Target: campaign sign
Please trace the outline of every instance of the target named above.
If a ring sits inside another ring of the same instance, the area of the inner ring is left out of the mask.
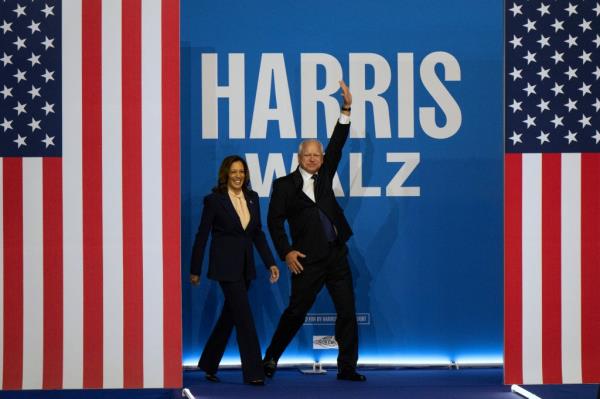
[[[342,79],[349,85],[353,96],[350,133],[334,183],[339,202],[354,232],[348,244],[358,312],[366,322],[359,323],[360,361],[395,362],[484,360],[502,362],[502,183],[503,132],[502,127],[502,1],[441,0],[296,2],[268,0],[251,2],[183,0],[181,4],[182,250],[182,279],[187,282],[191,249],[202,209],[203,198],[215,184],[220,161],[229,154],[239,154],[248,161],[252,188],[259,193],[263,226],[267,234],[266,217],[273,180],[296,169],[298,144],[305,138],[318,138],[326,146],[340,111],[341,100],[338,81]],[[224,302],[219,285],[205,278],[206,258],[200,287],[183,286],[184,362],[195,363]],[[263,352],[289,299],[290,275],[283,261],[278,262],[283,277],[272,287],[258,255],[259,273],[250,288],[250,299]],[[316,356],[311,347],[313,335],[334,336],[334,323],[306,323],[283,355],[282,361],[312,360]],[[309,313],[335,315],[335,309],[325,288]],[[225,356],[235,363],[239,359],[233,338]]]

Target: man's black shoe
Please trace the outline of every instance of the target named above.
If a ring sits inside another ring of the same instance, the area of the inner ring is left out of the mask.
[[[265,376],[269,378],[272,378],[276,370],[277,366],[277,364],[274,359],[270,359],[268,360],[264,360],[263,363],[263,367]]]
[[[216,376],[218,375],[214,374],[206,373],[205,375],[205,379],[211,382],[220,382],[220,379]]]
[[[256,379],[258,380],[253,380],[246,383],[252,386],[264,386],[265,384],[265,383],[263,379]]]
[[[337,379],[340,380],[344,380],[358,382],[363,382],[367,380],[366,376],[365,376],[354,371],[352,372],[348,372],[338,373],[337,375]]]

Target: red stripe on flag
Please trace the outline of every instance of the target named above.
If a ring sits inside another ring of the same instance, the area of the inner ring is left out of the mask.
[[[3,358],[3,389],[21,389],[23,376],[23,199],[22,160],[18,158],[3,158],[3,188],[3,221],[4,253],[3,266],[4,284],[3,288],[4,298],[3,343],[4,347]]]
[[[63,235],[62,158],[43,158],[43,265],[44,281],[43,292],[44,308],[43,317],[44,323],[43,340],[44,344],[43,357],[43,389],[62,389],[63,353]]]
[[[523,379],[522,358],[523,353],[522,346],[522,158],[521,154],[506,154],[505,159],[505,324],[504,365],[505,371],[504,376],[506,384],[521,384]]]
[[[163,325],[164,355],[164,387],[182,387],[181,341],[180,280],[180,227],[179,142],[179,118],[180,114],[179,93],[179,2],[175,0],[162,0],[162,130],[163,134],[162,149],[162,156],[163,186],[162,190],[163,216],[163,296],[164,300]]]
[[[123,148],[122,166],[123,180],[123,289],[124,307],[123,311],[124,321],[124,388],[135,388],[143,386],[143,270],[142,243],[142,149],[141,120],[141,0],[123,1],[122,8],[122,84],[123,106],[122,118],[123,128],[122,144]]]
[[[561,312],[561,154],[555,153],[542,155],[542,367],[544,383],[562,383]]]
[[[142,246],[142,100],[141,58],[142,50],[141,0],[123,1],[123,36],[122,40],[123,86],[123,284],[123,381],[125,388],[140,388],[144,383],[143,283]]]
[[[582,190],[581,197],[581,250],[582,328],[582,378],[584,383],[597,383],[600,375],[600,247],[600,154],[582,154],[581,181]]]
[[[87,0],[82,2],[82,121],[83,135],[82,140],[83,160],[82,164],[83,210],[83,259],[84,265],[83,288],[84,304],[83,317],[84,339],[83,382],[84,388],[101,388],[103,383],[103,277],[102,204],[102,64],[101,41],[101,0]]]

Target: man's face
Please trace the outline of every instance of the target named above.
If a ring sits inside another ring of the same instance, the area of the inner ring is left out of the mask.
[[[299,163],[303,169],[309,173],[313,174],[318,172],[323,162],[323,154],[321,150],[321,147],[318,142],[314,141],[310,141],[303,144],[301,153],[299,155]]]

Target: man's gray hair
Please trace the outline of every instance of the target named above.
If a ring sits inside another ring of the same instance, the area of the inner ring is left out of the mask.
[[[317,142],[320,148],[321,154],[324,154],[324,148],[322,143],[317,139],[305,139],[299,144],[298,151],[298,155],[302,155],[303,149],[305,144],[312,142]]]

